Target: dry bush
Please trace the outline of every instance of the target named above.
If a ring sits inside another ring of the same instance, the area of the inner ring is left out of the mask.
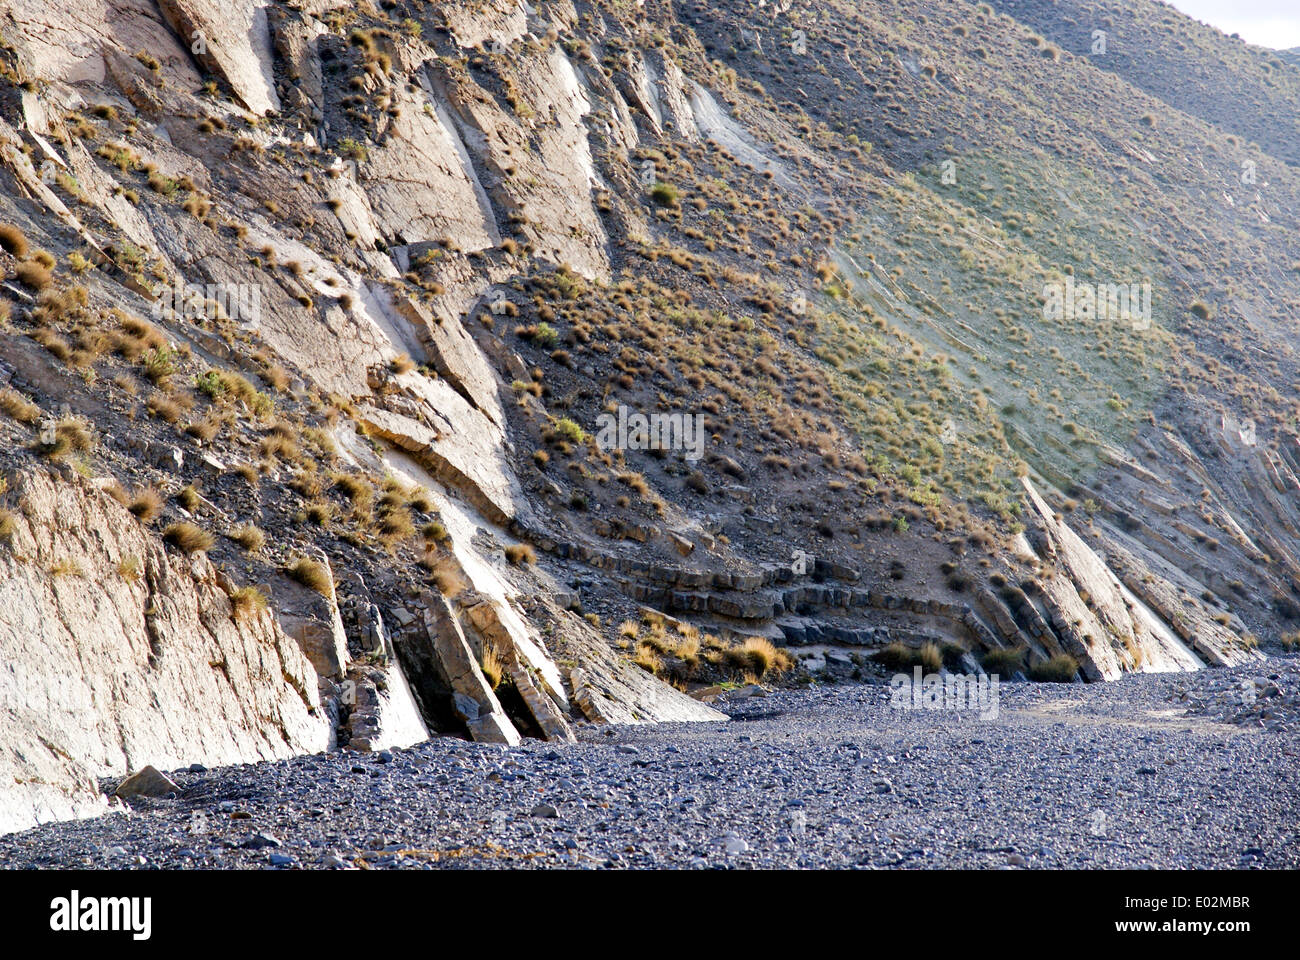
[[[414,523],[408,510],[403,505],[385,510],[378,521],[378,530],[381,538],[392,543],[404,540],[414,535],[415,531]]]
[[[7,415],[21,423],[30,425],[35,423],[40,419],[41,409],[16,390],[6,388],[0,391],[0,407]]]
[[[278,393],[283,393],[287,391],[291,381],[290,375],[282,366],[273,363],[267,365],[260,375],[267,384]]]
[[[154,391],[148,399],[146,405],[151,415],[168,423],[176,423],[180,418],[183,412],[182,405],[168,395],[159,391]]]
[[[119,325],[112,335],[112,351],[132,363],[138,361],[148,350],[162,350],[166,345],[166,340],[160,332],[148,322],[115,309],[112,313]]]
[[[412,509],[421,513],[431,513],[435,509],[431,498],[427,491],[418,486],[414,486],[408,493],[407,505]]]
[[[162,498],[158,491],[151,487],[137,487],[127,507],[130,512],[143,523],[150,523],[160,514],[163,504]]]
[[[203,420],[192,422],[185,427],[185,433],[206,443],[210,443],[219,434],[221,427],[220,421],[209,418]]]
[[[308,558],[300,558],[285,571],[291,578],[302,585],[328,598],[332,595],[332,578],[326,566],[318,561]]]
[[[515,544],[506,547],[504,552],[507,560],[515,566],[520,566],[535,563],[536,559],[536,552],[530,544]]]
[[[180,522],[169,525],[163,532],[163,538],[165,542],[188,554],[209,550],[215,542],[215,537],[195,524],[187,522]]]
[[[0,247],[16,258],[21,259],[26,257],[28,252],[28,243],[24,233],[21,229],[11,224],[0,224]]]
[[[1039,682],[1071,683],[1079,669],[1077,661],[1071,656],[1067,654],[1061,654],[1035,664],[1030,667],[1028,674],[1030,679]]]
[[[501,660],[494,647],[487,643],[484,647],[482,656],[480,660],[480,667],[485,678],[491,688],[495,690],[499,687],[502,681],[504,670]]]
[[[246,551],[250,553],[259,552],[265,544],[266,540],[265,534],[256,526],[252,524],[245,524],[231,531],[230,538],[239,544]]]
[[[126,556],[117,564],[117,571],[123,579],[132,584],[136,583],[142,575],[140,559],[134,556]]]
[[[1022,648],[1009,649],[1001,648],[988,651],[981,658],[981,664],[986,672],[1004,677],[1008,677],[1024,669],[1024,662],[1027,651]]]
[[[280,459],[291,462],[299,460],[301,456],[301,450],[295,441],[279,433],[273,433],[263,438],[259,446],[259,453],[263,458]]]
[[[19,264],[15,271],[15,278],[25,286],[32,290],[39,291],[46,289],[51,283],[53,278],[50,268],[35,260],[28,260]]]
[[[433,572],[431,578],[436,588],[447,598],[454,598],[466,589],[468,585],[457,569],[451,563],[443,562]]]
[[[368,511],[374,499],[374,490],[371,484],[365,478],[339,472],[331,475],[334,488],[343,494],[351,503],[356,511],[363,512]]]
[[[234,590],[229,596],[232,606],[232,612],[234,617],[241,620],[249,618],[266,609],[268,604],[268,597],[258,586],[250,585]]]
[[[60,336],[47,328],[39,328],[31,334],[33,339],[64,364],[68,362],[72,354],[71,346]]]
[[[914,648],[900,642],[893,642],[873,655],[874,660],[889,669],[900,671],[909,670],[919,665],[929,672],[938,672],[943,665],[942,652],[933,644],[926,644],[920,648]]]
[[[94,438],[89,425],[83,420],[73,415],[59,420],[56,427],[56,438],[53,446],[42,450],[45,455],[53,459],[61,459],[73,453],[87,453],[94,447]]]
[[[181,489],[176,495],[177,502],[187,511],[193,513],[201,503],[201,497],[198,491],[193,484],[189,484]]]
[[[770,672],[782,673],[794,667],[793,660],[784,651],[777,649],[768,639],[757,637],[749,637],[740,645],[726,650],[726,659],[734,668],[760,679]]]

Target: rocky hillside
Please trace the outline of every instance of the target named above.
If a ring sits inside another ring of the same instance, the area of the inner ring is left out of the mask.
[[[962,0],[299,2],[184,0],[14,0],[0,12],[0,584],[0,828],[75,814],[102,802],[90,781],[150,764],[229,763],[343,746],[371,750],[444,732],[491,742],[571,738],[573,723],[720,719],[697,695],[710,684],[857,674],[867,658],[1062,680],[1251,663],[1262,646],[1291,644],[1300,610],[1300,377],[1291,334],[1300,287],[1296,155],[1300,68],[1145,0],[969,3]]]

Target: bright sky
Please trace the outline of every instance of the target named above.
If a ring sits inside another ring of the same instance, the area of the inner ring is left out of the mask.
[[[1238,33],[1247,42],[1260,46],[1282,49],[1300,47],[1300,0],[1166,0],[1175,8],[1228,34]]]

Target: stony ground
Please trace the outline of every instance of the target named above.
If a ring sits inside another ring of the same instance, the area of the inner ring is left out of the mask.
[[[184,793],[175,799],[136,801],[132,812],[0,837],[0,864],[10,867],[203,868],[661,867],[1098,867],[1295,868],[1300,866],[1300,747],[1293,712],[1266,718],[1215,699],[1251,686],[1258,702],[1293,703],[1300,686],[1300,658],[1289,657],[1249,670],[1138,676],[1098,686],[1004,684],[996,719],[948,711],[902,711],[890,705],[888,687],[863,683],[785,690],[724,704],[731,723],[581,730],[579,744],[493,748],[446,738],[381,755],[335,754],[176,775]]]

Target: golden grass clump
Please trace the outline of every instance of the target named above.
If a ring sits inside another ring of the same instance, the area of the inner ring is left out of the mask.
[[[484,646],[482,656],[480,660],[480,667],[486,680],[491,688],[495,690],[500,686],[504,674],[504,670],[501,660],[494,647],[489,644]]]
[[[30,425],[35,423],[40,419],[41,409],[16,390],[6,388],[0,391],[0,409],[13,419],[21,423]]]
[[[326,597],[330,597],[332,593],[332,578],[326,566],[321,562],[308,558],[300,558],[293,564],[286,571],[291,578],[302,585]]]
[[[188,512],[193,513],[199,505],[201,501],[201,497],[198,491],[193,484],[189,484],[180,490],[176,495],[177,502]]]
[[[86,422],[74,415],[59,420],[55,429],[55,441],[53,446],[44,448],[42,452],[53,459],[61,459],[74,453],[87,453],[94,447],[94,438],[89,426]]]
[[[1079,668],[1076,660],[1068,654],[1061,654],[1035,664],[1030,667],[1028,674],[1031,680],[1039,682],[1068,683],[1072,682]]]
[[[249,585],[237,589],[229,594],[234,618],[240,620],[254,616],[267,608],[268,599],[265,593],[258,587],[254,585]]]
[[[176,423],[182,415],[183,411],[181,404],[165,393],[158,391],[154,391],[147,400],[146,406],[150,414],[154,417],[168,423]]]
[[[506,559],[515,566],[522,566],[535,563],[536,559],[536,552],[530,544],[515,544],[506,547],[504,551]]]
[[[352,503],[354,509],[360,512],[364,512],[368,510],[374,499],[374,490],[372,486],[365,478],[345,473],[336,473],[331,476],[334,488]]]
[[[163,541],[187,554],[209,550],[215,544],[215,539],[212,535],[195,524],[187,522],[178,522],[170,525],[163,531]]]
[[[240,545],[244,550],[250,553],[257,553],[262,549],[266,541],[265,534],[256,526],[252,524],[245,524],[231,531],[230,538]]]
[[[781,673],[791,669],[794,664],[789,655],[775,647],[769,640],[759,637],[749,637],[741,645],[730,648],[726,653],[727,660],[734,667],[761,679],[770,672]]]
[[[452,564],[444,563],[437,566],[431,576],[431,580],[440,593],[449,598],[454,598],[466,589],[468,585],[459,572]]]
[[[1011,649],[1002,648],[988,651],[981,657],[981,664],[986,672],[1004,677],[1008,677],[1017,672],[1023,671],[1026,651],[1020,648]]]
[[[938,647],[929,643],[918,649],[899,642],[893,642],[873,655],[874,660],[889,669],[900,671],[909,670],[919,665],[927,672],[938,672],[943,666],[943,655]]]
[[[0,224],[0,247],[12,256],[21,259],[27,256],[28,250],[28,242],[22,230],[13,224]]]
[[[381,538],[391,543],[395,543],[413,536],[415,532],[414,523],[408,510],[402,505],[385,510],[379,520],[378,525],[379,534]]]
[[[158,491],[150,487],[138,487],[126,505],[128,510],[139,520],[143,523],[149,523],[156,519],[161,511],[163,504],[162,498]]]
[[[35,259],[23,261],[15,269],[15,278],[22,284],[32,290],[39,291],[43,290],[49,286],[53,279],[51,269]]]
[[[657,651],[648,643],[642,642],[637,645],[633,659],[635,664],[653,675],[657,676],[663,668],[663,663]]]
[[[126,556],[117,564],[117,571],[120,576],[129,583],[133,584],[139,581],[142,574],[140,561],[138,557],[132,556]]]

